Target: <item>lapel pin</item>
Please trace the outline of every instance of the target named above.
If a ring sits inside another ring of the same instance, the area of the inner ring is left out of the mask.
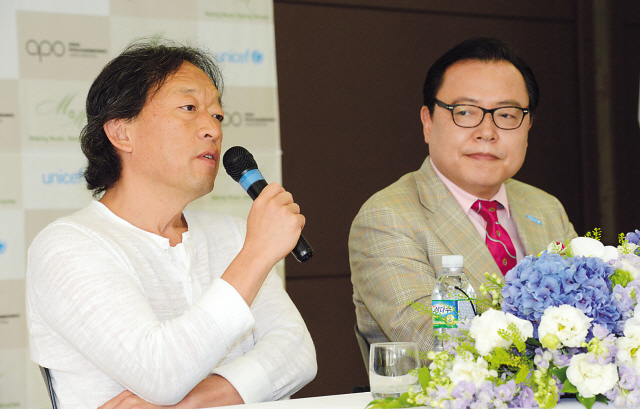
[[[535,223],[539,225],[541,225],[543,224],[540,220],[535,217],[530,215],[526,215],[526,217]]]

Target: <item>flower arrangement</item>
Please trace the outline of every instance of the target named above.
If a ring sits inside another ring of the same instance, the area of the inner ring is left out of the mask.
[[[438,353],[431,351],[424,355],[432,363],[418,370],[422,391],[408,391],[399,397],[375,400],[368,405],[368,409],[423,406],[451,409],[529,408],[535,406],[545,409],[555,408],[561,397],[574,397],[589,409],[597,402],[613,402],[616,407],[632,408],[640,404],[640,249],[640,230],[621,236],[618,248],[600,244],[600,231],[596,229],[585,237],[577,238],[568,243],[552,243],[540,255],[523,258],[503,279],[486,274],[487,281],[480,289],[485,298],[485,304],[477,307],[481,314],[444,334],[444,350]],[[426,306],[414,305],[420,311],[427,311]]]

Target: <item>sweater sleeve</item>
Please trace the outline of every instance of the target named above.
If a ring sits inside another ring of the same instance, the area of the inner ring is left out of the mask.
[[[254,325],[253,314],[236,290],[221,279],[214,279],[209,287],[197,301],[175,319],[160,321],[154,312],[128,260],[99,235],[70,224],[57,223],[44,230],[34,241],[28,253],[27,294],[30,321],[35,318],[58,339],[63,339],[57,345],[68,345],[83,356],[97,368],[125,388],[155,404],[168,405],[177,403],[211,371],[224,356],[230,347]],[[65,349],[51,350],[51,345],[43,345],[47,339],[31,336],[37,350],[48,350],[48,356],[65,353]]]
[[[251,403],[281,399],[295,393],[315,377],[317,370],[315,349],[309,333],[300,314],[285,291],[281,281],[274,268],[266,280],[251,307],[256,321],[253,333],[255,345],[252,350],[226,364],[215,369],[214,373],[225,377],[239,392],[245,403]]]

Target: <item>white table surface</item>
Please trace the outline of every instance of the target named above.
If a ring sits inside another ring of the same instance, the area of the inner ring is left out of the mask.
[[[246,409],[291,409],[295,408],[310,409],[364,409],[368,403],[374,399],[369,391],[362,393],[355,393],[340,395],[335,395],[307,398],[291,399],[280,401],[258,403],[254,404],[229,406],[229,408]],[[564,400],[557,405],[555,409],[586,409],[577,400]],[[596,401],[592,409],[608,409],[607,405]]]
[[[314,409],[324,409],[328,408],[335,409],[364,409],[368,403],[374,399],[369,391],[363,393],[355,393],[340,395],[335,395],[307,398],[291,399],[279,401],[258,403],[253,404],[228,406],[228,408],[247,409],[291,409],[295,408]]]

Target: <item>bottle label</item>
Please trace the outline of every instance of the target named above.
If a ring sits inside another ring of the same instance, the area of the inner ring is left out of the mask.
[[[433,327],[434,329],[449,328],[457,328],[458,318],[458,300],[432,300],[432,313]]]
[[[475,297],[469,299],[459,300],[458,303],[458,316],[459,320],[463,319],[472,320],[475,315],[475,311],[474,307],[477,305]]]

